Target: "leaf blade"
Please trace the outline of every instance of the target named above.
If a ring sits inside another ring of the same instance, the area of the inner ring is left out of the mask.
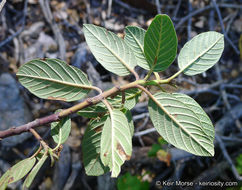
[[[25,187],[29,188],[38,172],[48,157],[47,153],[46,155],[45,153],[38,162],[31,171],[25,180],[23,186],[23,190],[25,189]]]
[[[125,30],[126,36],[125,34],[124,40],[129,46],[132,49],[137,60],[137,64],[141,67],[147,70],[150,70],[148,62],[147,64],[146,58],[144,52],[144,39],[146,31],[143,29],[139,27],[135,26],[128,26],[124,28],[126,29]]]
[[[178,65],[181,70],[183,70],[183,73],[190,76],[198,74],[203,72],[207,70],[217,63],[221,56],[224,48],[224,42],[223,35],[217,32],[211,31],[207,32],[205,32],[198,35],[193,38],[185,44],[183,48],[182,48],[178,57]]]
[[[199,156],[214,156],[214,147],[213,143],[214,135],[214,129],[210,122],[205,128],[202,124],[206,121],[202,121],[198,116],[198,112],[206,118],[208,118],[206,114],[198,104],[187,95],[182,95],[178,93],[169,94],[167,93],[161,92],[154,95],[155,100],[149,100],[149,111],[151,119],[154,125],[158,132],[166,141],[179,148]],[[187,101],[184,101],[184,97],[192,104],[188,106],[186,105]],[[191,108],[191,105],[197,109],[194,113],[195,109]]]
[[[168,15],[157,15],[153,20],[148,29],[145,35],[144,44],[144,52],[147,60],[149,64],[150,69],[154,71],[155,72],[163,71],[167,69],[174,60],[176,56],[177,50],[177,38],[175,30],[172,22]]]
[[[62,144],[68,139],[71,129],[71,120],[69,116],[67,116],[63,118],[59,121],[57,122],[52,122],[51,125],[51,135],[54,141],[58,144]],[[60,112],[60,110],[57,110],[56,113]]]
[[[82,71],[75,67],[67,65],[66,63],[60,60],[56,59],[35,59],[28,62],[21,66],[17,73],[20,83],[25,87],[32,93],[37,96],[44,99],[60,100],[67,101],[73,101],[81,99],[91,90],[91,85],[86,76]]]
[[[128,122],[126,116],[121,111],[117,110],[113,110],[110,114],[104,125],[102,134],[101,139],[101,159],[104,165],[109,166],[110,170],[112,171],[111,176],[112,177],[117,177],[120,172],[121,168],[121,166],[124,162],[125,160],[129,160],[131,156],[132,150],[132,139]]]
[[[136,60],[134,55],[132,51],[127,44],[123,40],[113,33],[101,27],[90,24],[84,24],[83,30],[86,41],[93,54],[97,60],[103,67],[109,71],[114,73],[120,76],[125,76],[130,74],[130,73],[136,65]]]
[[[84,134],[82,143],[83,161],[85,169],[87,175],[92,176],[97,176],[102,175],[110,170],[109,169],[109,168],[103,165],[103,164],[100,157],[100,151],[101,135],[103,127],[104,124],[107,118],[107,116],[103,116],[100,120],[96,119],[90,122]]]
[[[36,161],[36,158],[34,157],[32,158],[28,158],[21,161],[16,164],[6,171],[6,172],[0,179],[0,187],[3,187],[4,190],[7,186],[7,185],[15,182],[19,180],[25,176],[32,168],[34,165]]]

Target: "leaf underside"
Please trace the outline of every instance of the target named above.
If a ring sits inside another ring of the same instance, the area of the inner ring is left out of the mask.
[[[133,69],[137,64],[137,62],[132,50],[129,47],[124,41],[124,40],[120,38],[115,34],[109,31],[108,31],[104,28],[100,27],[90,24],[84,24],[84,25],[83,29],[86,41],[91,51],[97,60],[103,67],[109,71],[114,73],[120,76],[125,76],[130,74],[130,70],[134,70]]]
[[[224,48],[224,40],[223,35],[217,32],[211,31],[207,32],[205,32],[200,34],[196,36],[184,45],[184,47],[182,48],[178,57],[178,65],[181,70],[183,70],[184,74],[189,75],[195,75],[203,72],[207,70],[217,63],[221,56]]]
[[[134,124],[131,111],[129,109],[125,108],[124,107],[121,111],[124,113],[127,119],[129,125],[131,136],[132,137],[134,133]]]
[[[60,143],[58,144],[62,144],[68,139],[71,129],[71,120],[69,116],[67,116],[63,118],[60,121],[56,122],[52,122],[51,125],[51,135],[53,139],[57,144]]]
[[[36,161],[36,158],[34,157],[32,158],[28,158],[23,160],[19,162],[13,166],[8,170],[6,172],[0,179],[0,189],[2,190],[6,189],[7,185],[15,182],[19,180],[25,176],[32,168],[34,165]]]
[[[25,87],[32,93],[37,96],[44,99],[60,100],[67,101],[73,101],[81,99],[87,94],[90,90],[91,85],[86,76],[82,71],[75,67],[67,65],[66,63],[60,60],[56,59],[35,59],[23,65],[22,65],[17,73],[20,83]]]
[[[212,124],[210,120],[206,114],[200,106],[190,97],[186,95],[177,93],[170,94],[168,93],[161,92],[155,94],[154,97],[157,102],[150,99],[149,102],[149,110],[150,116],[154,126],[162,137],[168,142],[176,147],[197,155],[202,156],[214,156],[214,147],[213,143],[214,137],[214,129]]]
[[[41,158],[31,171],[28,175],[24,182],[23,187],[23,189],[28,188],[29,188],[37,174],[40,169],[48,157],[48,155],[43,155]]]
[[[87,175],[92,176],[97,176],[102,175],[110,170],[109,169],[109,168],[104,166],[102,162],[101,163],[100,152],[100,146],[102,129],[104,124],[107,119],[107,116],[105,116],[100,119],[101,120],[97,119],[93,120],[89,123],[87,128],[84,134],[82,143],[83,161],[85,169]]]
[[[143,29],[139,27],[135,26],[129,26],[125,27],[125,35],[124,40],[129,46],[132,49],[137,60],[137,64],[141,67],[147,70],[150,70],[149,66],[144,53],[144,39],[146,31]]]
[[[109,166],[110,169],[112,173],[111,172],[111,177],[116,177],[120,174],[121,166],[125,161],[130,159],[132,150],[132,143],[130,129],[129,124],[125,115],[121,111],[117,110],[113,110],[110,114],[104,125],[101,138],[101,159],[104,165]]]
[[[150,69],[154,71],[155,72],[163,71],[167,69],[174,60],[176,56],[177,50],[177,38],[175,30],[172,22],[168,15],[157,15],[152,22],[149,27],[145,35],[144,44],[144,52],[148,62]]]

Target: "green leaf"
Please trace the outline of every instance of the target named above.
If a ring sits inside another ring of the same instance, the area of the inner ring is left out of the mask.
[[[45,153],[38,162],[31,171],[28,175],[24,182],[23,186],[23,190],[26,188],[29,188],[38,172],[48,157],[47,153],[46,155]]]
[[[34,157],[32,158],[28,158],[21,161],[16,164],[6,171],[6,172],[0,179],[0,189],[2,190],[6,189],[7,185],[15,182],[19,180],[25,176],[32,168],[34,165],[36,161],[36,158]]]
[[[161,146],[160,144],[153,144],[151,148],[148,153],[148,156],[151,157],[156,157],[156,153],[163,148]]]
[[[86,76],[82,71],[75,67],[68,65],[64,62],[60,60],[56,59],[35,59],[22,65],[17,73],[20,83],[25,87],[32,93],[37,96],[44,99],[61,100],[69,102],[69,101],[73,101],[81,99],[90,91],[91,85]]]
[[[184,74],[189,75],[195,75],[203,72],[207,70],[217,63],[221,56],[224,48],[224,38],[222,34],[212,31],[208,32],[205,32],[198,35],[193,38],[185,44],[183,48],[182,48],[178,57],[178,65],[181,70],[183,70]]]
[[[99,117],[103,115],[107,112],[107,108],[106,110],[103,106],[93,105],[95,106],[88,107],[77,112],[77,114],[83,117],[90,118],[94,118]]]
[[[124,95],[125,93],[125,101],[123,105],[122,100],[122,92],[120,92],[113,97],[108,97],[107,100],[114,108],[119,109],[126,108],[130,110],[136,105],[138,101],[142,91],[136,88],[132,88],[132,89],[125,90]],[[108,111],[105,105],[101,102],[97,104],[83,109],[78,112],[78,115],[89,118],[93,118],[101,116],[108,112]]]
[[[133,176],[129,173],[126,173],[126,174],[118,178],[117,187],[118,190],[148,190],[150,189],[150,185],[148,181],[142,181],[137,177],[139,176]]]
[[[70,120],[69,116],[67,116],[63,118],[60,121],[56,122],[52,122],[51,125],[51,135],[54,141],[58,144],[62,144],[68,139],[71,129],[71,118]],[[61,111],[59,110],[57,110],[56,113]]]
[[[141,67],[147,70],[150,70],[149,66],[146,60],[146,58],[144,52],[144,39],[146,31],[143,29],[139,27],[135,26],[128,26],[124,28],[126,29],[125,30],[126,36],[125,34],[124,40],[129,46],[132,49],[137,60],[137,64]]]
[[[163,71],[167,69],[174,60],[176,56],[177,52],[177,38],[175,30],[172,22],[168,15],[157,15],[153,20],[148,29],[145,35],[144,44],[144,52],[148,62],[150,69],[151,70],[155,72]]]
[[[108,97],[107,99],[110,104],[115,108],[120,108],[124,107],[130,110],[136,105],[142,92],[138,89],[137,88],[133,88],[131,89],[125,90],[124,94],[125,100],[123,105],[122,98],[122,93],[124,92],[119,92],[116,96],[112,98],[113,97]],[[97,105],[107,108],[106,107],[102,102]]]
[[[167,141],[166,141],[161,137],[159,137],[158,140],[158,142],[161,146],[164,145],[168,144]]]
[[[121,111],[117,110],[113,110],[110,114],[110,115],[107,119],[104,125],[101,137],[101,159],[104,165],[109,167],[112,172],[110,177],[117,177],[119,174],[121,169],[121,165],[123,164],[125,160],[129,160],[131,156],[132,150],[132,137],[130,131],[129,124],[125,115]]]
[[[236,168],[239,174],[242,175],[242,154],[240,154],[236,159]]]
[[[197,155],[202,156],[214,156],[214,147],[213,143],[214,137],[214,128],[209,118],[203,110],[195,100],[188,96],[183,94],[175,93],[171,94],[169,93],[159,92],[154,95],[154,100],[150,99],[148,104],[150,116],[154,126],[162,137],[168,142],[176,147]]]
[[[100,119],[101,120],[97,119],[93,120],[89,123],[87,128],[84,134],[82,143],[83,161],[85,169],[87,175],[92,176],[97,176],[102,175],[110,170],[109,169],[109,168],[104,166],[102,162],[101,163],[100,152],[100,145],[102,129],[104,124],[107,119],[107,116],[105,116]]]
[[[131,135],[132,137],[134,133],[134,125],[131,112],[129,109],[125,108],[121,110],[125,115],[128,121]]]
[[[140,91],[140,90],[136,88],[132,88],[132,89],[125,90],[124,94],[125,96],[125,101],[123,105],[123,106],[130,110],[136,105],[140,96],[142,91]],[[116,108],[120,108],[122,105],[122,92],[121,92],[117,94],[118,95],[113,98],[110,98],[110,97],[106,99],[112,104],[112,106]]]
[[[120,38],[112,32],[108,31],[104,28],[100,27],[90,24],[84,24],[83,27],[84,35],[86,39],[86,41],[90,49],[97,60],[103,67],[109,71],[114,73],[120,76],[125,76],[130,74],[130,73],[137,64],[135,63],[137,62],[135,57],[132,51],[129,47],[124,41],[124,40]]]

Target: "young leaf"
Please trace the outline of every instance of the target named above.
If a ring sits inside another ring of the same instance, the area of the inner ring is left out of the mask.
[[[183,48],[182,48],[178,57],[178,65],[181,70],[183,70],[184,74],[189,75],[195,75],[203,72],[207,70],[217,63],[221,56],[224,48],[224,39],[222,34],[212,31],[208,32],[205,32],[198,35],[193,38],[185,44]]]
[[[56,122],[52,122],[51,125],[51,135],[54,141],[58,144],[62,144],[68,139],[71,129],[71,118],[70,120],[69,116],[67,116],[63,118],[60,121]],[[59,112],[59,110],[55,111],[58,112]]]
[[[132,139],[130,131],[129,124],[125,115],[121,111],[117,110],[113,110],[110,114],[104,125],[101,137],[101,159],[104,165],[109,167],[112,172],[110,177],[116,177],[119,175],[121,167],[125,160],[129,160],[131,156],[132,150]]]
[[[110,170],[109,169],[109,168],[103,165],[101,161],[100,154],[100,145],[102,129],[104,124],[107,119],[107,116],[103,116],[100,120],[96,119],[91,121],[88,125],[88,126],[84,134],[82,143],[83,161],[85,169],[87,175],[92,176],[97,176],[102,175]]]
[[[86,76],[82,71],[75,67],[67,65],[66,63],[60,60],[56,59],[35,59],[23,65],[22,65],[17,73],[20,83],[25,87],[32,93],[37,96],[44,99],[60,100],[67,101],[73,101],[81,99],[90,91],[91,85]]]
[[[91,24],[84,24],[83,30],[86,41],[96,59],[103,67],[109,71],[114,73],[120,76],[125,76],[130,74],[130,73],[134,68],[137,64],[136,59],[132,51],[127,44],[123,40],[113,33],[101,27],[96,26]]]
[[[26,188],[29,188],[38,172],[48,157],[47,153],[46,155],[45,153],[38,162],[31,171],[28,175],[24,182],[23,186],[23,190]]]
[[[145,35],[144,44],[144,52],[147,60],[149,64],[150,70],[157,72],[166,70],[174,60],[176,56],[177,50],[177,38],[175,30],[172,22],[168,15],[157,15],[152,22],[149,27]]]
[[[77,114],[83,117],[90,118],[95,118],[103,115],[107,112],[107,108],[106,110],[105,107],[97,105],[93,105],[95,106],[88,107],[77,112]]]
[[[34,157],[32,158],[28,158],[21,161],[16,164],[6,171],[6,172],[0,179],[0,189],[3,190],[7,187],[7,185],[15,182],[19,180],[25,176],[32,168],[34,165],[36,161],[36,158]]]
[[[141,67],[147,70],[150,70],[149,66],[146,60],[146,58],[144,52],[144,44],[145,30],[136,26],[128,26],[124,28],[126,29],[125,30],[126,36],[125,34],[124,40],[129,46],[132,49],[137,60],[137,64]]]
[[[199,105],[193,99],[186,95],[177,93],[170,94],[168,93],[161,92],[154,95],[154,100],[150,99],[149,102],[149,111],[151,119],[155,127],[159,133],[166,141],[179,148],[199,156],[214,156],[214,147],[213,143],[214,137],[214,129],[212,124],[210,120],[206,114]]]

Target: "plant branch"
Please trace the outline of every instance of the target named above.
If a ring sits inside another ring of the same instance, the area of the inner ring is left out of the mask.
[[[72,114],[75,113],[80,110],[85,108],[96,104],[102,101],[103,101],[106,106],[107,102],[105,100],[106,98],[115,94],[120,91],[124,91],[131,88],[139,88],[144,91],[150,96],[154,97],[141,85],[147,86],[145,85],[154,85],[165,84],[169,83],[172,79],[176,77],[178,74],[176,74],[171,77],[167,79],[161,80],[152,80],[148,81],[144,80],[137,80],[128,84],[127,84],[120,86],[116,86],[104,92],[100,89],[96,87],[92,87],[93,90],[97,90],[100,94],[91,98],[88,98],[84,100],[84,101],[69,108],[65,109],[58,113],[55,113],[51,115],[41,118],[36,119],[33,121],[18,127],[12,127],[6,130],[2,131],[0,131],[0,140],[11,136],[18,135],[22,133],[31,131],[33,132],[31,129],[57,121],[64,117]]]
[[[47,144],[36,131],[32,128],[29,129],[29,130],[35,137],[40,143],[44,148],[46,152],[49,148],[49,146]]]
[[[67,109],[62,110],[61,112],[57,113],[41,118],[35,120],[26,124],[22,125],[18,127],[12,127],[6,130],[2,131],[0,131],[0,139],[1,139],[12,136],[21,134],[22,133],[31,131],[29,130],[39,126],[48,124],[59,120],[64,117],[72,114],[82,109],[87,107],[98,103],[104,99],[120,91],[122,91],[131,88],[135,88],[137,84],[143,84],[146,82],[143,80],[138,80],[122,86],[116,86],[107,91],[103,92],[98,95],[91,98],[88,98],[82,102],[71,107]]]

